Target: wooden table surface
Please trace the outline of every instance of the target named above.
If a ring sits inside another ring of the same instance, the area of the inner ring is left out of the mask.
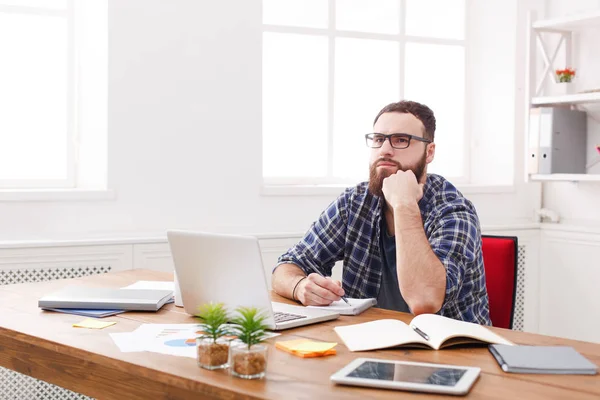
[[[130,270],[75,279],[1,286],[0,291],[0,366],[100,399],[257,398],[285,399],[298,398],[317,399],[342,398],[388,398],[441,399],[447,396],[332,385],[329,376],[357,357],[439,363],[481,367],[482,373],[467,397],[491,399],[523,398],[532,399],[600,399],[600,376],[507,374],[503,372],[485,347],[468,347],[440,350],[393,349],[355,353],[348,351],[334,332],[333,327],[384,318],[396,318],[408,323],[412,315],[373,308],[357,316],[343,316],[333,321],[282,331],[282,335],[269,340],[269,355],[266,379],[249,381],[230,376],[227,371],[210,371],[198,368],[194,359],[147,352],[121,353],[108,334],[116,332],[131,332],[143,323],[195,323],[194,319],[171,303],[155,313],[129,312],[104,319],[118,323],[102,330],[73,328],[72,324],[81,321],[84,317],[40,310],[36,304],[39,298],[64,286],[77,283],[89,286],[122,287],[140,280],[172,280],[172,274],[146,270]],[[572,346],[596,365],[600,365],[600,344],[591,343],[493,328],[498,333],[517,344],[554,345]],[[301,337],[338,343],[336,356],[302,359],[276,349],[273,344],[276,340],[288,340]],[[274,294],[274,300],[283,300]]]

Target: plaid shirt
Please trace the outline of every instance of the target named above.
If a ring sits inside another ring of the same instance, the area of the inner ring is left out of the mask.
[[[303,238],[278,259],[278,264],[291,263],[298,266],[308,274],[313,272],[308,265],[315,267],[329,277],[336,261],[343,260],[343,288],[348,296],[354,298],[376,298],[380,288],[383,267],[380,246],[381,211],[385,199],[372,195],[367,189],[367,181],[346,190],[329,206],[311,226]],[[487,325],[490,324],[487,292],[481,246],[481,236],[478,218],[474,206],[449,182],[439,175],[429,174],[422,198],[419,203],[424,230],[432,249],[446,269],[446,290],[444,302],[439,314],[450,318]]]

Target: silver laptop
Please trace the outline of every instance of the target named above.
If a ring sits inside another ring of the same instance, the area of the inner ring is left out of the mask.
[[[266,324],[273,330],[281,330],[339,318],[338,313],[270,301],[270,295],[266,281],[258,240],[254,237],[195,232],[168,230],[167,235],[180,288],[181,297],[185,311],[189,314],[196,315],[200,305],[211,302],[225,303],[232,311],[239,306],[254,307],[264,310],[267,316]]]

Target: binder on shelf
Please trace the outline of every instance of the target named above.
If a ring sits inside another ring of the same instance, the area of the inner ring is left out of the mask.
[[[528,173],[533,174],[586,174],[586,163],[585,158],[586,152],[587,116],[586,112],[560,107],[540,107],[530,109],[529,136]]]

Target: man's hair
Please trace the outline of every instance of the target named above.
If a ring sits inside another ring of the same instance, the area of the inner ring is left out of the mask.
[[[425,129],[424,138],[429,139],[433,141],[436,127],[436,120],[433,111],[425,105],[417,102],[404,100],[402,101],[389,104],[382,109],[376,117],[373,124],[375,124],[379,118],[383,113],[394,112],[411,114],[421,121]]]

